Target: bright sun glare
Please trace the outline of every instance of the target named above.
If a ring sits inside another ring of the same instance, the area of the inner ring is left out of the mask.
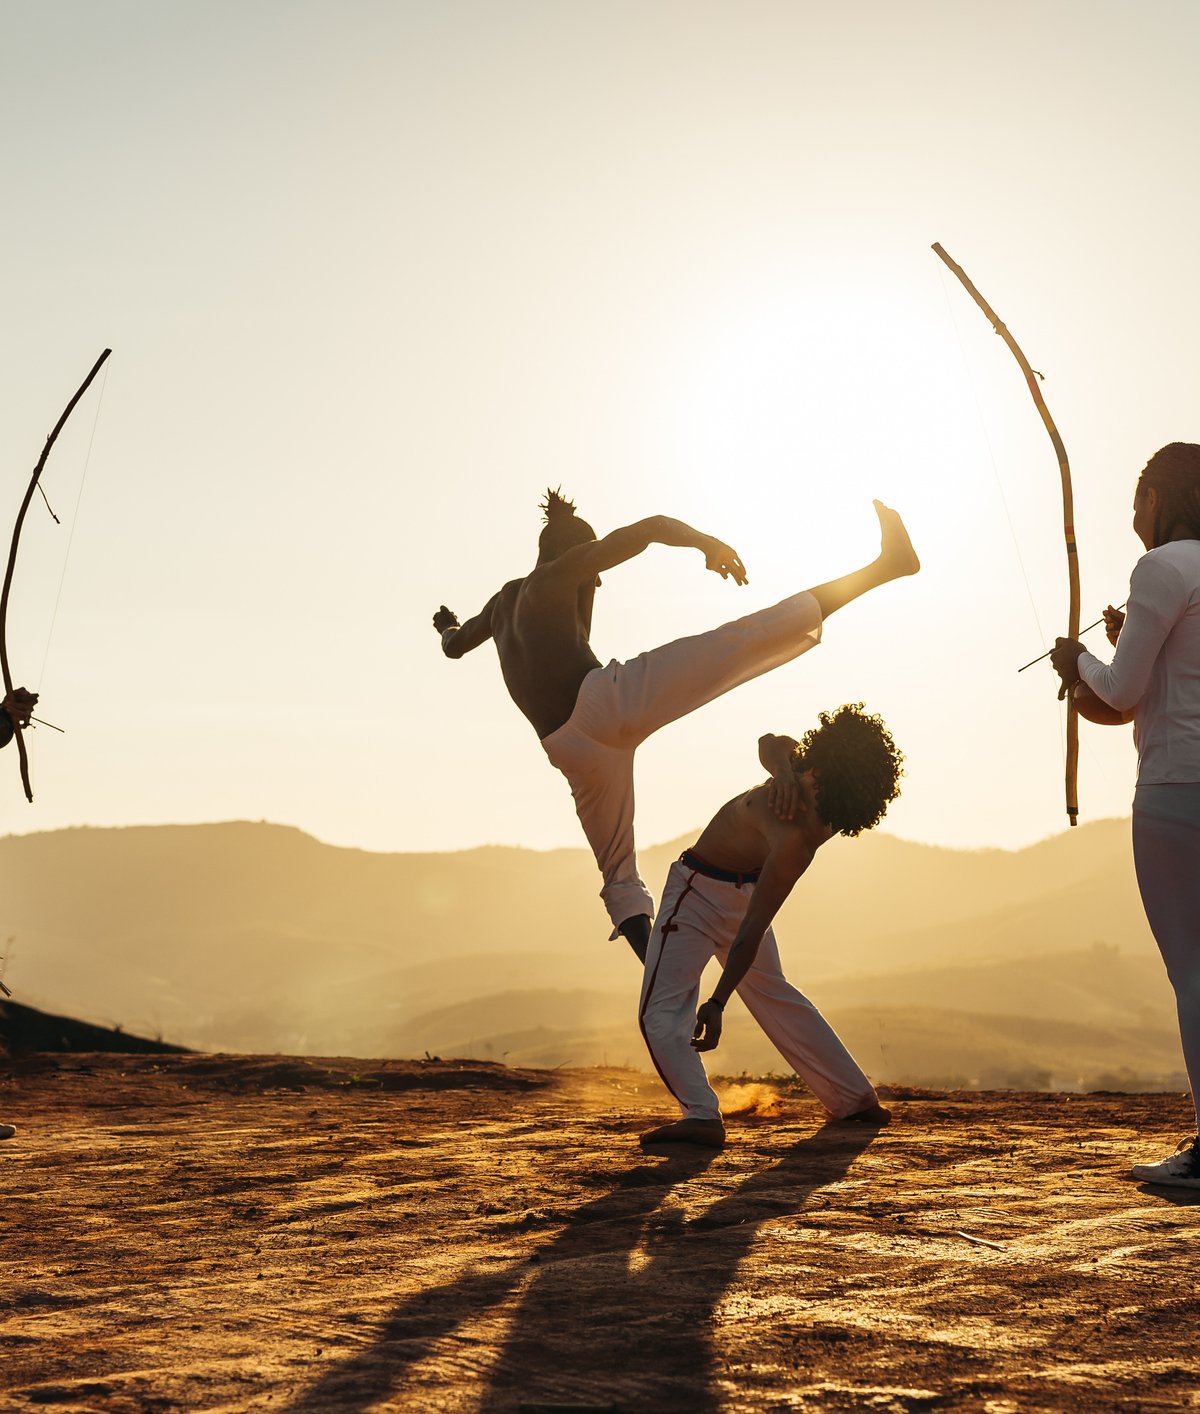
[[[963,514],[946,448],[976,436],[977,413],[966,399],[945,396],[948,381],[957,392],[963,376],[952,335],[936,308],[917,310],[908,296],[889,301],[870,291],[837,288],[768,301],[712,321],[694,339],[681,363],[678,421],[689,481],[715,505],[729,504],[731,526],[740,523],[766,553],[793,565],[798,525],[861,525],[869,538],[874,522],[862,513],[874,496],[899,507],[925,540],[957,535]]]

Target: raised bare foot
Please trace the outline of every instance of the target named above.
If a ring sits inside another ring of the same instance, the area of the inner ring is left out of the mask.
[[[881,529],[881,543],[880,562],[891,578],[916,574],[920,568],[920,561],[914,550],[906,528],[898,512],[878,500],[873,501]]]
[[[837,1118],[830,1122],[839,1123],[854,1123],[881,1127],[885,1126],[890,1122],[891,1112],[877,1102],[849,1115]]]
[[[639,1142],[645,1146],[661,1144],[687,1143],[721,1148],[725,1141],[724,1125],[719,1120],[711,1121],[692,1119],[683,1119],[649,1131],[641,1136]]]

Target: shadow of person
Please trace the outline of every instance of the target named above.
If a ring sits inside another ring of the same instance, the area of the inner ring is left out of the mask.
[[[619,1175],[612,1188],[570,1212],[563,1228],[531,1255],[494,1270],[469,1269],[451,1281],[410,1293],[388,1316],[364,1348],[325,1372],[317,1382],[283,1407],[283,1414],[351,1413],[366,1410],[400,1390],[405,1371],[430,1355],[436,1343],[508,1301],[529,1279],[530,1272],[557,1271],[592,1260],[599,1252],[611,1253],[619,1267],[639,1245],[647,1219],[670,1192],[706,1171],[717,1153],[688,1147],[660,1161],[640,1163]],[[431,1408],[438,1397],[431,1391]]]
[[[1143,1181],[1131,1180],[1136,1183],[1139,1192],[1148,1198],[1155,1198],[1167,1204],[1181,1207],[1200,1206],[1200,1189],[1193,1189],[1150,1184]]]
[[[696,1217],[663,1208],[650,1222],[632,1262],[628,1242],[606,1246],[601,1233],[592,1244],[554,1245],[525,1289],[480,1409],[489,1413],[559,1407],[716,1411],[724,1403],[715,1384],[711,1336],[714,1314],[764,1221],[803,1210],[817,1191],[839,1181],[878,1133],[878,1129],[830,1124],[789,1148],[778,1162],[758,1172]]]

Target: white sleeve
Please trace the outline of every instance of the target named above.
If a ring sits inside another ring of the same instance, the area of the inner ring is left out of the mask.
[[[1169,633],[1188,608],[1189,594],[1183,577],[1176,569],[1151,553],[1139,560],[1132,573],[1125,621],[1119,636],[1112,663],[1107,666],[1086,650],[1078,659],[1078,671],[1083,681],[1100,698],[1119,711],[1126,712],[1136,706],[1146,691],[1155,662]]]

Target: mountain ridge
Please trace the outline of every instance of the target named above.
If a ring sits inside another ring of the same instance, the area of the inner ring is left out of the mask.
[[[632,1013],[637,991],[637,965],[623,943],[609,943],[594,864],[585,849],[542,851],[495,845],[448,853],[387,854],[325,844],[292,826],[242,821],[203,825],[90,827],[0,838],[0,881],[8,983],[31,1005],[205,1049],[333,1054],[410,1054],[473,1042],[483,1055],[496,1055],[514,1029],[500,1013],[515,1007],[524,1033],[546,1033],[575,1064],[600,1060],[605,1051],[644,1064]],[[782,909],[775,929],[791,980],[833,1015],[939,1012],[949,1030],[967,1035],[962,1017],[1015,1015],[1041,1023],[1084,1021],[1093,1029],[1145,1022],[1155,1034],[1156,1073],[1175,1073],[1161,1058],[1171,1046],[1173,1002],[1137,898],[1126,820],[1097,821],[1019,850],[960,850],[876,835],[830,842]],[[643,873],[654,887],[690,836],[642,850]],[[1045,1063],[1056,1072],[1092,1062],[1095,1040]],[[1137,1070],[1134,1039],[1114,1062]],[[936,1035],[913,1055],[943,1053]],[[745,1047],[731,1030],[730,1053]]]

